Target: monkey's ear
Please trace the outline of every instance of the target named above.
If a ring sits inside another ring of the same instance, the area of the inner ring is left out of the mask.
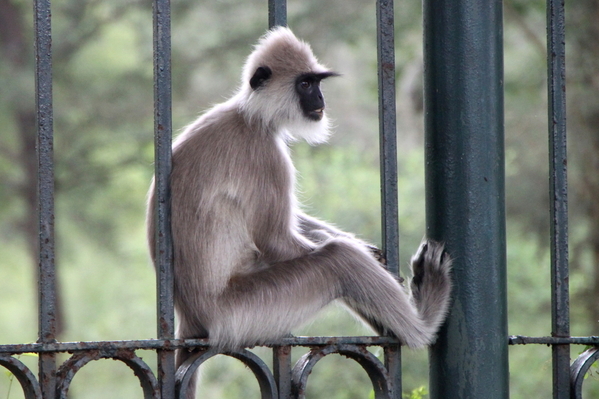
[[[272,76],[272,71],[269,67],[265,66],[263,67],[258,67],[249,82],[252,89],[255,90],[262,86],[266,80],[267,80]]]

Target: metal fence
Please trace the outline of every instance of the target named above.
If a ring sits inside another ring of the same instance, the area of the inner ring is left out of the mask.
[[[550,344],[553,352],[554,399],[580,398],[584,375],[599,356],[599,337],[570,337],[568,301],[567,204],[565,105],[564,1],[547,0],[548,45],[549,123],[551,199],[552,332],[550,337],[507,336],[506,303],[503,126],[502,2],[498,0],[424,0],[427,235],[444,241],[456,260],[454,275],[456,283],[453,308],[436,344],[431,349],[431,398],[508,398],[507,344]],[[169,180],[171,157],[170,1],[154,0],[155,133],[157,232],[157,315],[158,339],[132,341],[56,342],[56,286],[54,258],[54,229],[52,68],[50,0],[34,0],[39,177],[39,339],[36,344],[0,345],[0,364],[15,374],[27,398],[65,398],[74,375],[90,361],[110,358],[126,363],[140,380],[145,398],[183,398],[190,376],[204,361],[221,353],[210,348],[206,340],[174,340],[172,253],[169,219]],[[246,350],[224,353],[246,364],[259,381],[262,398],[304,398],[309,374],[320,359],[335,352],[358,362],[370,377],[376,398],[402,398],[400,343],[388,337],[292,337],[270,343],[273,357],[272,370],[254,354]],[[399,265],[393,0],[377,0],[377,19],[383,245],[389,269],[397,274]],[[269,0],[269,26],[286,25],[286,1]],[[190,365],[175,371],[174,349],[194,347],[199,351]],[[39,353],[38,377],[14,356],[27,352]],[[157,374],[135,352],[140,348],[158,352]],[[596,345],[569,365],[571,344]],[[291,361],[291,347],[307,347],[307,352],[294,366]],[[370,346],[383,347],[384,356],[382,363],[366,349]],[[65,363],[57,365],[57,353],[72,353]]]

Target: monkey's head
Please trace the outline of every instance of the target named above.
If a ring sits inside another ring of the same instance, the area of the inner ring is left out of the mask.
[[[325,112],[325,102],[320,87],[320,82],[325,78],[339,75],[319,63],[308,44],[298,39],[287,27],[277,27],[263,36],[246,62],[242,78],[241,94],[245,97],[242,103],[243,112],[251,122],[259,121],[266,128],[275,130],[289,139],[297,139],[302,138],[312,143],[324,142],[329,134],[329,124]]]

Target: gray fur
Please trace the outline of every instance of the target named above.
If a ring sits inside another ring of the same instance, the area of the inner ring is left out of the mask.
[[[241,88],[232,99],[211,109],[192,124],[177,138],[173,146],[172,193],[172,229],[174,246],[175,302],[179,323],[177,333],[178,338],[210,338],[212,344],[222,349],[255,345],[284,336],[333,300],[340,299],[378,331],[396,336],[409,347],[421,347],[431,343],[447,311],[450,292],[450,259],[443,251],[443,246],[431,241],[425,241],[412,261],[415,278],[412,282],[410,295],[376,260],[369,245],[334,227],[302,213],[298,208],[294,192],[295,172],[287,146],[290,140],[303,138],[311,142],[323,142],[328,132],[326,118],[318,122],[308,120],[301,113],[293,86],[294,79],[301,73],[328,71],[316,59],[308,45],[300,41],[287,28],[277,28],[264,36],[246,62]],[[268,66],[274,74],[257,90],[252,90],[247,82],[258,66]],[[153,185],[150,190],[147,220],[150,246],[154,259]],[[181,364],[190,354],[179,353],[177,364]]]

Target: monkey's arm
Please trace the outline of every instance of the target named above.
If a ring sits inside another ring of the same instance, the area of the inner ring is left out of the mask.
[[[356,239],[352,234],[344,232],[325,222],[304,213],[299,210],[296,214],[298,222],[298,226],[301,232],[301,234],[308,238],[315,243],[319,243],[331,237],[343,237],[352,239]]]
[[[368,248],[368,249],[379,263],[386,265],[386,260],[381,250],[375,246],[357,238],[352,234],[343,231],[330,224],[308,215],[304,212],[298,211],[296,214],[301,234],[313,242],[318,244],[332,237],[339,237],[348,238],[357,242]]]

